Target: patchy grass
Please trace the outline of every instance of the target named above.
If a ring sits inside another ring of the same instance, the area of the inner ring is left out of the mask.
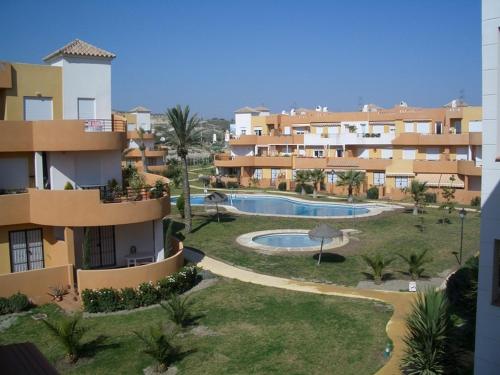
[[[263,273],[300,279],[315,280],[353,286],[367,277],[362,273],[368,270],[360,255],[380,253],[388,257],[397,257],[391,266],[392,276],[396,278],[409,279],[405,272],[405,265],[395,254],[400,253],[407,255],[427,249],[432,261],[425,266],[427,278],[437,276],[458,266],[452,251],[459,251],[460,241],[460,220],[457,213],[451,218],[451,224],[437,224],[438,219],[444,214],[441,210],[428,208],[424,216],[424,231],[419,231],[420,219],[409,212],[403,210],[387,213],[373,217],[341,220],[317,220],[293,218],[266,217],[226,214],[220,224],[206,217],[202,208],[193,208],[196,214],[193,225],[194,230],[184,241],[185,245],[198,249],[215,258]],[[326,222],[339,229],[354,228],[362,232],[353,236],[347,246],[333,250],[339,256],[325,255],[320,266],[316,265],[315,255],[263,255],[237,244],[235,240],[240,234],[267,229],[309,229],[321,222]],[[466,216],[464,230],[464,261],[475,254],[479,249],[479,235],[480,219],[479,214],[471,212]]]
[[[192,298],[195,303],[195,313],[202,314],[198,328],[203,327],[176,339],[183,353],[175,364],[183,374],[202,374],[372,374],[385,363],[382,354],[388,339],[385,333],[385,326],[392,312],[388,306],[377,302],[295,292],[253,285],[224,279],[215,285],[193,294]],[[74,366],[63,365],[61,359],[64,354],[62,348],[49,334],[42,322],[33,320],[28,316],[20,317],[17,322],[0,336],[0,344],[32,341],[52,363],[56,363],[60,372],[70,374],[142,373],[142,369],[150,365],[152,360],[140,352],[141,343],[132,331],[143,331],[147,326],[166,321],[166,314],[160,307],[121,315],[104,316],[84,319],[83,323],[91,328],[84,338],[89,341],[101,334],[108,337],[91,357],[82,359]],[[39,309],[53,317],[60,313],[54,305],[47,305]],[[207,335],[197,334],[201,331],[211,333]]]

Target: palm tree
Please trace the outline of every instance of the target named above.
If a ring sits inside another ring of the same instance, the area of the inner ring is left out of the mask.
[[[317,191],[321,188],[321,184],[325,178],[325,174],[323,169],[315,169],[310,172],[310,178],[313,184],[313,198],[317,198]]]
[[[401,254],[397,255],[404,260],[408,266],[408,272],[413,280],[416,280],[420,278],[424,272],[423,265],[430,262],[431,260],[430,258],[426,258],[426,255],[429,249],[424,249],[420,254],[412,253],[408,256]]]
[[[80,341],[87,330],[87,328],[81,326],[81,315],[79,314],[69,316],[62,316],[53,322],[46,320],[42,320],[52,334],[63,346],[66,352],[67,357],[70,363],[75,363],[78,359],[81,353],[83,345]]]
[[[298,170],[296,173],[295,179],[297,186],[300,186],[301,188],[301,195],[305,195],[305,189],[304,187],[306,183],[310,181],[310,172],[306,170]]]
[[[169,123],[172,127],[174,131],[163,131],[165,137],[168,144],[177,150],[177,154],[182,161],[183,167],[183,186],[185,203],[184,207],[185,227],[186,233],[190,233],[192,229],[192,221],[190,197],[190,190],[188,170],[187,157],[189,148],[199,143],[199,127],[200,121],[196,114],[191,116],[189,105],[183,108],[178,105],[167,110],[166,115]]]
[[[392,258],[384,259],[383,255],[377,254],[375,256],[371,257],[367,255],[362,255],[362,258],[367,264],[371,269],[371,274],[375,283],[380,285],[385,275],[385,269],[395,260]]]
[[[347,186],[348,190],[348,196],[352,198],[354,188],[358,188],[363,183],[364,179],[364,173],[359,171],[350,170],[345,172],[336,172],[337,176],[337,181],[336,186]]]
[[[409,191],[414,201],[414,206],[413,213],[414,215],[418,215],[419,209],[420,207],[423,203],[425,199],[425,192],[428,190],[427,181],[421,182],[416,179],[413,179],[411,183]]]
[[[435,375],[449,373],[449,365],[453,363],[454,356],[450,349],[450,331],[452,327],[450,322],[447,299],[443,292],[431,288],[423,293],[418,293],[415,301],[412,306],[412,311],[406,320],[408,332],[404,340],[406,345],[405,354],[402,359],[402,369],[404,374],[424,374]]]
[[[172,335],[165,334],[163,327],[160,325],[156,326],[151,326],[145,334],[133,331],[137,337],[143,342],[144,346],[142,352],[153,358],[156,362],[156,370],[161,373],[165,372],[175,356],[178,352],[178,348],[172,344]]]
[[[182,298],[176,294],[172,294],[169,299],[166,303],[160,303],[160,305],[167,313],[169,319],[176,324],[184,328],[189,325],[192,321],[193,316],[191,311],[193,304],[189,297],[189,296]]]
[[[144,172],[147,172],[148,168],[147,167],[146,157],[145,154],[146,146],[144,140],[145,131],[141,126],[138,130],[139,142],[138,146],[141,153],[141,160]]]

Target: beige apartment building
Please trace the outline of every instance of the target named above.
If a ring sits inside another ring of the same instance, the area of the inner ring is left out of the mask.
[[[456,200],[467,204],[475,197],[480,196],[482,155],[482,107],[470,106],[461,100],[454,100],[444,106],[437,108],[422,108],[412,107],[403,102],[389,109],[380,108],[372,104],[364,106],[361,112],[329,112],[326,107],[318,107],[314,110],[302,108],[272,115],[263,107],[257,108],[245,107],[235,112],[235,134],[230,141],[230,152],[216,156],[215,164],[221,175],[236,178],[242,186],[257,185],[263,187],[274,187],[284,181],[289,189],[294,189],[294,178],[297,170],[323,169],[326,173],[325,186],[329,193],[345,194],[345,188],[336,186],[337,172],[356,169],[365,173],[365,180],[359,193],[363,194],[369,188],[375,186],[379,188],[379,196],[388,199],[400,199],[405,197],[404,189],[410,186],[411,180],[427,181],[431,193],[435,192],[439,201],[441,189],[446,186],[456,187]]]

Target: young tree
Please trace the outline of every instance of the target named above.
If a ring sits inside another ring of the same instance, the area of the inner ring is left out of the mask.
[[[46,326],[54,337],[62,344],[66,352],[66,355],[70,363],[75,363],[78,359],[81,353],[83,345],[81,340],[87,329],[87,328],[81,326],[81,314],[75,314],[68,316],[64,315],[60,317],[55,321],[43,320],[42,321]]]
[[[295,180],[297,185],[301,187],[301,195],[305,195],[305,190],[304,186],[311,180],[310,173],[308,170],[298,170],[296,173]]]
[[[200,139],[199,135],[200,131],[199,127],[200,121],[196,114],[191,116],[189,106],[182,108],[178,105],[167,110],[166,115],[170,126],[172,127],[173,131],[164,128],[159,130],[165,137],[168,145],[177,150],[177,154],[182,161],[183,169],[183,186],[185,203],[184,207],[185,227],[186,233],[190,233],[192,229],[192,220],[190,196],[190,190],[187,158],[190,148],[199,143]]]
[[[364,173],[359,171],[350,170],[345,172],[336,172],[337,176],[337,181],[336,186],[347,186],[348,190],[348,196],[352,198],[354,188],[358,189],[363,182],[365,177]]]
[[[443,187],[441,192],[442,196],[445,201],[441,204],[439,208],[445,213],[447,212],[448,216],[450,216],[454,209],[456,205],[455,201],[455,194],[456,190],[453,184],[456,178],[452,175],[449,179],[450,183],[450,186]],[[442,224],[451,222],[449,218],[444,215],[441,221]]]
[[[161,325],[151,326],[146,333],[133,332],[143,343],[144,347],[142,351],[143,353],[148,355],[156,361],[156,372],[163,373],[167,370],[169,365],[178,352],[178,348],[172,344],[172,335],[167,335]]]
[[[401,254],[397,255],[407,264],[408,268],[408,272],[413,280],[419,279],[423,274],[425,270],[423,266],[431,261],[431,259],[425,257],[429,249],[424,249],[420,254],[412,253],[408,256]]]
[[[324,180],[325,176],[324,170],[322,169],[315,169],[310,172],[310,177],[311,181],[313,184],[313,198],[317,198],[317,193],[321,188],[321,184]]]
[[[166,303],[160,303],[160,305],[167,313],[168,318],[174,323],[179,326],[183,328],[187,326],[191,323],[193,318],[192,309],[193,304],[188,295],[182,298],[176,294],[172,294]]]
[[[411,196],[414,201],[414,205],[413,214],[418,216],[419,211],[423,205],[425,201],[425,193],[428,188],[426,181],[422,182],[416,179],[413,179],[409,189],[407,189]]]
[[[367,255],[362,255],[362,258],[367,264],[371,269],[371,274],[376,285],[377,284],[381,284],[382,280],[384,279],[385,273],[386,268],[395,260],[392,258],[385,259],[382,255],[376,254],[375,256],[371,257]]]

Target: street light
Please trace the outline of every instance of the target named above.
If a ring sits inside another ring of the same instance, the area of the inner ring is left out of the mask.
[[[463,242],[463,236],[464,220],[466,216],[467,213],[465,209],[463,207],[459,212],[459,216],[461,220],[461,238],[460,243],[459,262],[460,267],[462,264],[462,260]]]

